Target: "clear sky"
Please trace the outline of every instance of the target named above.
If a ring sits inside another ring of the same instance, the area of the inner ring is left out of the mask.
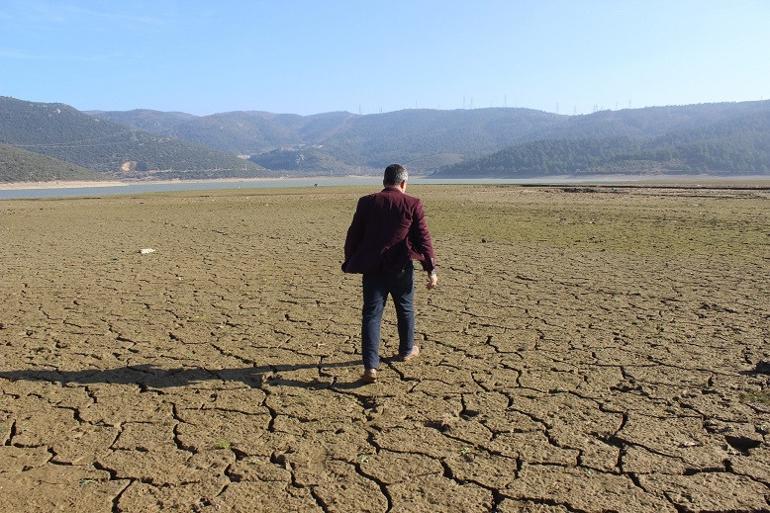
[[[152,0],[146,1],[0,0],[0,94],[27,100],[68,103],[80,109],[120,110],[147,108],[204,114],[234,110],[260,110],[306,114],[338,110],[367,113],[412,108],[443,108],[519,106],[569,114],[590,112],[595,108],[617,108],[770,98],[770,0],[531,0],[466,0],[314,1]]]

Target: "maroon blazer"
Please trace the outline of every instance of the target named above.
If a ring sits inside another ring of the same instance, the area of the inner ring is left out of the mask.
[[[418,260],[426,271],[431,272],[435,267],[435,258],[432,246],[432,242],[425,218],[422,203],[418,198],[408,195],[396,188],[387,187],[380,192],[360,198],[345,241],[345,259],[341,269],[347,273],[391,272],[398,271],[411,264],[411,260]]]

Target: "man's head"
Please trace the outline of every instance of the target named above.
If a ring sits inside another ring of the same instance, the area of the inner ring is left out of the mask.
[[[405,167],[399,164],[391,164],[385,169],[383,181],[383,185],[386,187],[398,187],[404,190],[408,179],[408,173]]]

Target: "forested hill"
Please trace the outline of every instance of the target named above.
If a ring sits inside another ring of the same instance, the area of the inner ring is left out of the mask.
[[[470,157],[489,153],[507,145],[512,141],[560,123],[564,116],[528,109],[489,108],[469,110],[409,110],[361,116],[349,121],[347,125],[320,143],[334,158],[356,165],[368,165],[379,169],[393,162],[403,162],[414,171],[421,172]]]
[[[745,125],[750,118],[770,112],[770,101],[760,102],[722,103],[603,111],[581,116],[564,116],[529,109],[499,108],[464,110],[445,110],[413,109],[381,114],[359,115],[337,112],[308,116],[259,112],[232,112],[199,117],[187,114],[150,111],[106,112],[94,114],[101,119],[119,121],[128,125],[233,153],[250,155],[252,161],[269,169],[295,173],[343,174],[378,170],[392,162],[403,162],[417,174],[441,170],[438,176],[462,176],[467,173],[477,176],[536,175],[579,171],[588,167],[605,172],[634,172],[633,165],[640,165],[645,172],[656,170],[739,172],[741,168],[763,169],[762,150],[752,151],[750,142],[759,136],[750,133],[763,128]],[[611,162],[599,161],[594,153],[606,145],[624,138],[629,142],[613,149]],[[708,135],[705,131],[716,129],[730,132]],[[618,157],[622,149],[627,158]]]
[[[737,121],[753,115],[770,112],[770,101],[754,101],[752,102],[733,102],[669,106],[650,107],[635,109],[609,110],[596,112],[592,114],[564,117],[561,123],[542,130],[533,131],[522,140],[510,142],[511,144],[535,140],[552,139],[576,139],[612,137],[653,138],[672,133],[698,129],[726,122]]]
[[[179,112],[165,112],[146,109],[135,109],[137,110],[108,112],[100,111],[85,111],[84,113],[92,116],[137,129],[160,135],[171,135],[176,126],[189,120],[197,118],[190,114]]]
[[[0,97],[0,143],[18,147],[28,151],[49,156],[101,172],[123,174],[139,175],[157,171],[166,171],[178,174],[187,171],[211,171],[213,176],[227,176],[258,173],[260,168],[254,164],[223,152],[170,137],[165,137],[138,130],[87,115],[67,105],[59,104],[28,102],[6,97]]]
[[[0,182],[37,181],[64,180],[92,180],[98,177],[97,173],[73,164],[11,146],[0,144]]]
[[[514,177],[568,174],[625,173],[633,174],[676,173],[754,174],[770,173],[769,141],[770,127],[770,101],[708,104],[605,111],[579,116],[564,116],[530,109],[498,108],[464,110],[415,109],[368,115],[334,112],[308,116],[250,111],[197,116],[185,113],[138,110],[123,112],[92,112],[88,115],[64,104],[33,103],[0,96],[0,142],[115,176],[204,178],[265,175],[265,169],[284,174],[349,174],[378,173],[391,162],[403,162],[414,174],[433,173],[438,177]]]
[[[345,112],[336,112],[307,116],[291,114],[277,114],[259,111],[238,111],[199,116],[181,113],[144,110],[127,111],[89,112],[94,117],[123,124],[135,128],[142,129],[158,135],[171,136],[228,152],[249,155],[272,151],[283,147],[317,143],[346,125],[347,121],[358,116]]]
[[[644,128],[640,124],[631,136],[625,130],[605,131],[597,121],[594,130],[555,131],[561,138],[547,138],[516,144],[486,156],[441,168],[433,177],[531,177],[555,175],[624,174],[697,174],[734,175],[770,175],[770,110],[768,102],[753,102],[746,104],[735,104],[733,109],[722,108],[711,112],[711,120],[701,119],[697,124],[680,116],[672,116],[668,125],[664,123]],[[624,135],[608,137],[607,134],[619,133]],[[562,138],[572,133],[572,138]]]
[[[321,163],[339,162],[343,169],[370,168],[379,169],[394,161],[405,162],[415,171],[424,171],[497,150],[534,132],[544,130],[563,120],[564,116],[529,109],[491,108],[470,110],[442,110],[414,109],[379,114],[357,115],[346,112],[335,112],[306,116],[260,112],[233,112],[183,119],[174,113],[151,113],[140,111],[94,113],[99,119],[118,121],[165,135],[234,153],[251,155],[254,161],[263,165],[292,165],[296,156],[308,157],[308,152]]]

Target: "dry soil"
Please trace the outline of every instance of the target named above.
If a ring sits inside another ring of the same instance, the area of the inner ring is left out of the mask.
[[[485,187],[417,187],[409,191],[423,197],[440,264],[440,287],[429,293],[419,280],[417,336],[423,355],[409,364],[385,361],[379,384],[360,385],[360,277],[340,273],[342,241],[361,189],[214,192],[93,199],[0,202],[0,510],[19,512],[292,512],[751,512],[770,511],[770,364],[770,260],[770,194],[766,191]],[[397,347],[393,312],[389,306],[383,331],[382,356],[393,356]]]

